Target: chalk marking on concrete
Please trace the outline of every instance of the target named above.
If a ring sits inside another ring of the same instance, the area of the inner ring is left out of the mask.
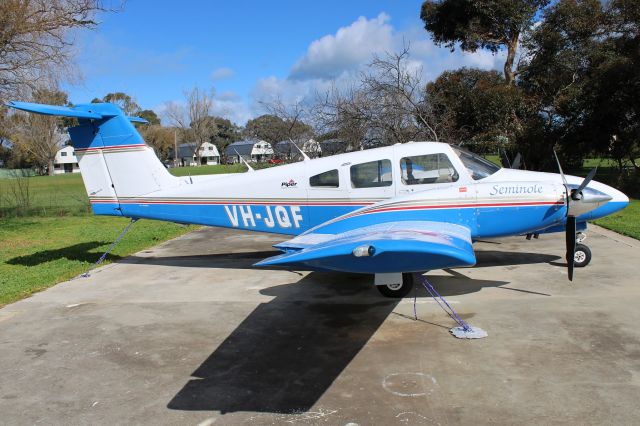
[[[416,416],[421,418],[425,420],[429,420],[424,416],[418,413],[411,411],[405,411],[407,412],[402,412],[397,414],[395,417],[398,418],[401,416],[405,416],[404,418],[400,418],[399,421],[405,423],[409,423],[410,419],[410,415]]]
[[[210,418],[208,418],[197,424],[197,426],[210,426],[216,422],[216,419],[212,417]]]
[[[434,389],[430,389],[423,392],[402,392],[391,389],[392,384],[391,379],[407,375],[407,378],[401,380],[401,385],[407,385],[407,384],[416,386],[420,383],[424,389],[424,378],[429,377],[434,384],[437,384],[433,377],[420,372],[406,372],[404,373],[393,373],[385,376],[382,382],[382,387],[388,392],[397,396],[406,397],[414,397],[425,396],[432,393]],[[415,375],[415,378],[410,377]]]
[[[298,417],[291,419],[285,421],[288,423],[294,423],[299,421],[312,420],[323,418],[329,416],[338,412],[338,410],[328,410],[320,409],[317,411],[311,412],[304,412],[299,414],[300,417]]]

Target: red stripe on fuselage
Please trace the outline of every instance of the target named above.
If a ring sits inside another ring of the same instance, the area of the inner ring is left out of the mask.
[[[82,148],[78,148],[74,150],[77,152],[93,151],[98,150],[119,149],[121,149],[139,147],[144,147],[147,145],[143,144],[133,144],[131,145],[120,145],[110,146],[100,147]]]

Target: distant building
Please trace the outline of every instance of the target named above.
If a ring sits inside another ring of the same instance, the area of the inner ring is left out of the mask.
[[[297,148],[289,140],[278,142],[275,146],[275,153],[280,158],[288,160],[301,160],[302,156]],[[317,158],[322,156],[322,149],[320,143],[312,139],[306,141],[301,143],[296,142],[296,144],[309,158]]]
[[[198,157],[196,154],[196,143],[185,143],[178,145],[178,158],[179,166],[194,166],[198,165]],[[220,155],[216,146],[209,142],[204,142],[199,149],[201,159],[200,160],[200,165],[215,165],[220,163]],[[171,152],[169,157],[173,158],[173,152]]]
[[[71,146],[65,146],[56,153],[54,160],[54,174],[76,173],[80,172],[77,159],[75,155],[74,148]]]
[[[227,161],[235,163],[240,162],[240,155],[246,162],[264,162],[270,160],[274,155],[274,151],[270,143],[263,140],[256,141],[254,140],[244,140],[242,141],[235,142],[225,147],[225,153]]]

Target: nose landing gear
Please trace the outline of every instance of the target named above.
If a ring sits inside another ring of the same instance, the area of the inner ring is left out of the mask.
[[[574,254],[574,267],[583,267],[587,266],[590,262],[592,257],[591,251],[587,245],[581,243],[588,237],[585,233],[579,231],[576,235],[576,248]],[[567,261],[569,261],[569,254],[567,254]]]
[[[592,256],[589,247],[583,244],[577,244],[576,249],[574,255],[574,267],[583,267],[587,266],[590,262]]]

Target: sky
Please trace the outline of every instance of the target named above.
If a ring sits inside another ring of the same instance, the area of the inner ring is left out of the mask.
[[[111,92],[124,92],[132,96],[143,109],[153,109],[162,117],[166,102],[184,102],[184,92],[196,86],[215,92],[214,113],[243,126],[250,119],[266,112],[260,102],[280,97],[285,103],[305,100],[335,84],[349,84],[374,56],[396,51],[408,42],[410,46],[410,66],[420,69],[426,81],[433,80],[443,71],[464,66],[488,69],[501,67],[504,55],[480,51],[475,53],[455,52],[434,45],[419,18],[421,1],[352,0],[312,2],[278,0],[260,1],[128,0],[121,12],[98,15],[99,25],[96,30],[79,32],[75,37],[76,59],[82,83],[63,86],[73,103],[85,103]]]

